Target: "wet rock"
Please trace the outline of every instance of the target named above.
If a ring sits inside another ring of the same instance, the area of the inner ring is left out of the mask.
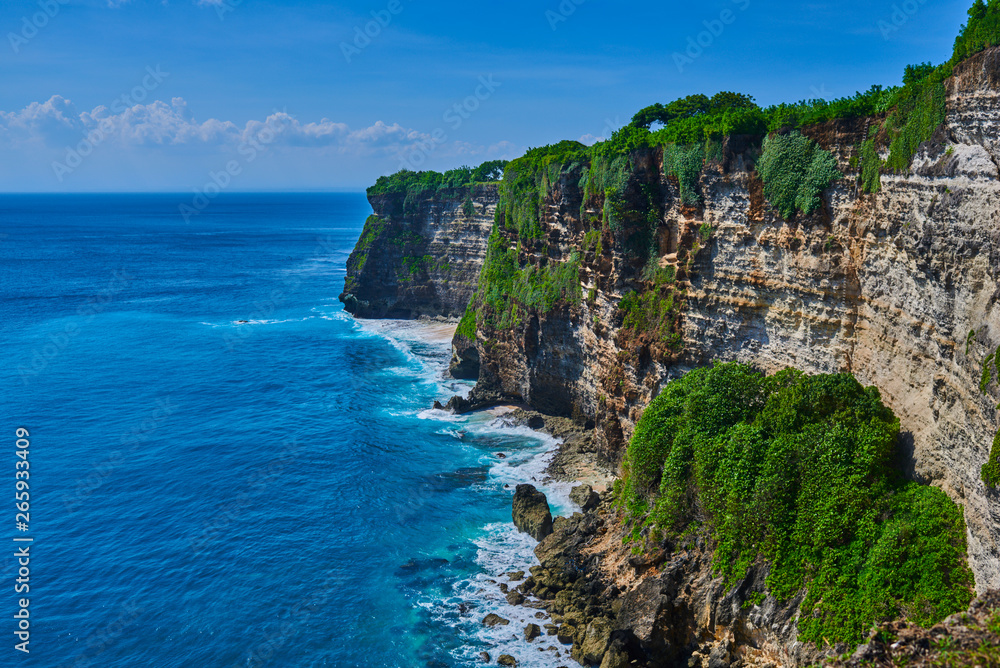
[[[498,659],[497,663],[502,666],[513,667],[517,666],[517,660],[513,656],[509,655],[501,655]]]
[[[500,625],[506,626],[506,625],[510,624],[510,620],[505,619],[494,613],[491,613],[482,619],[482,625],[489,627],[494,627]]]
[[[552,517],[545,494],[539,491],[532,485],[523,484],[517,486],[512,505],[512,519],[519,531],[530,535],[540,542],[553,532],[553,524]]]
[[[525,628],[524,635],[526,641],[530,642],[542,635],[540,627],[536,624],[530,624]]]
[[[525,600],[524,596],[520,592],[513,591],[507,594],[506,599],[509,604],[514,606],[518,606],[523,604]]]
[[[500,591],[506,595],[509,591],[509,585],[505,583],[501,583],[499,586]]]
[[[489,653],[484,651],[479,654],[479,656],[482,662],[488,664],[491,662],[491,657]]]
[[[525,575],[525,571],[515,571],[508,574],[509,579],[513,582],[517,582],[523,580]]]
[[[570,500],[577,504],[586,512],[595,509],[600,501],[600,496],[588,485],[581,485],[572,489],[570,493]]]

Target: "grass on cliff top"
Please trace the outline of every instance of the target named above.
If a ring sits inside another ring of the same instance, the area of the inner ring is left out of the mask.
[[[619,498],[634,529],[632,540],[678,537],[703,523],[717,540],[715,567],[733,585],[760,558],[771,564],[766,588],[781,601],[806,590],[798,632],[801,641],[861,643],[872,624],[904,615],[925,626],[966,608],[971,600],[973,579],[966,561],[966,534],[962,511],[942,490],[905,481],[892,464],[900,425],[875,388],[864,388],[849,374],[808,376],[792,368],[769,378],[744,365],[729,363],[693,371],[668,385],[644,412],[626,452]]]

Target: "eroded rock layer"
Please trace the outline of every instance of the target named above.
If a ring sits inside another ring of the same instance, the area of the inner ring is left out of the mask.
[[[476,287],[497,202],[497,188],[494,183],[466,188],[451,188],[420,197],[407,197],[405,193],[368,196],[375,214],[367,223],[361,239],[350,257],[345,288],[340,298],[349,312],[358,317],[412,319],[427,316],[461,317]]]
[[[655,201],[633,199],[627,204],[661,211],[652,242],[660,267],[674,267],[679,300],[683,300],[679,346],[626,329],[621,305],[628,292],[650,290],[647,261],[636,261],[620,243],[621,233],[605,227],[596,249],[583,217],[601,207],[601,200],[588,201],[578,172],[551,183],[540,217],[544,243],[519,249],[521,266],[566,260],[578,252],[583,298],[544,312],[529,309],[514,326],[500,327],[481,317],[477,334],[481,378],[472,400],[520,399],[540,410],[571,416],[596,426],[595,439],[609,460],[618,460],[642,410],[668,380],[714,360],[740,360],[772,372],[791,365],[812,373],[850,371],[864,384],[877,386],[904,426],[902,464],[911,476],[942,488],[965,508],[970,561],[979,591],[1000,586],[1000,499],[979,478],[997,427],[997,387],[980,392],[981,366],[1000,343],[997,275],[1000,268],[1000,140],[1000,51],[992,48],[959,65],[948,83],[948,118],[933,140],[923,143],[908,174],[881,176],[881,192],[865,195],[857,185],[856,153],[870,126],[865,120],[835,121],[803,131],[835,154],[846,177],[826,191],[821,211],[786,222],[765,201],[754,164],[760,144],[740,136],[727,139],[721,160],[708,161],[698,183],[704,201],[697,207],[682,206],[676,179],[665,177],[659,150],[634,152],[629,190]],[[513,248],[517,232],[502,228]]]

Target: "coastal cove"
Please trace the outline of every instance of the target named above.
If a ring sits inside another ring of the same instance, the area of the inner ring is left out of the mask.
[[[113,668],[136,666],[476,666],[482,651],[518,656],[519,665],[555,668],[570,660],[525,644],[522,631],[538,611],[515,611],[498,587],[505,574],[533,566],[535,541],[514,531],[509,506],[517,483],[534,483],[546,492],[555,512],[572,513],[569,482],[546,482],[545,470],[558,440],[514,423],[505,408],[459,417],[431,409],[434,401],[469,392],[471,383],[446,378],[453,322],[358,322],[344,314],[335,293],[369,207],[360,195],[228,195],[186,226],[176,215],[177,197],[146,196],[4,196],[8,234],[0,251],[11,272],[4,286],[18,301],[3,301],[6,387],[15,388],[4,409],[32,429],[32,471],[37,470],[37,541],[32,550],[33,652],[25,665],[70,666],[81,660]],[[517,621],[506,629],[485,629],[480,619],[492,612]],[[0,571],[11,573],[16,566],[9,554],[0,561]]]

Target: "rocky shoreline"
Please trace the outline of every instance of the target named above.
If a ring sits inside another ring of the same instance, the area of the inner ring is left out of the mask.
[[[583,510],[568,517],[555,517],[533,552],[540,563],[523,572],[509,574],[510,582],[499,584],[509,603],[535,610],[538,621],[523,628],[524,641],[542,651],[569,658],[582,665],[604,668],[658,668],[670,666],[693,668],[728,668],[827,665],[856,667],[864,665],[1000,665],[1000,592],[989,591],[973,603],[968,613],[957,614],[928,630],[904,621],[887,623],[873,629],[867,642],[856,648],[843,643],[820,647],[797,640],[797,622],[802,595],[781,603],[766,592],[767,565],[759,562],[743,579],[731,586],[713,572],[712,560],[715,547],[708,533],[692,533],[675,544],[665,543],[654,553],[635,554],[625,540],[625,531],[613,490],[614,471],[602,460],[587,429],[574,421],[518,408],[504,417],[509,423],[542,431],[563,440],[546,473],[557,481],[579,483],[570,496]],[[517,488],[511,516],[520,530],[534,534],[550,511],[544,495],[528,484]],[[511,623],[495,614],[482,619],[484,626]],[[496,660],[497,665],[517,666],[517,658],[504,654]],[[481,658],[487,663],[494,661],[485,652]]]

